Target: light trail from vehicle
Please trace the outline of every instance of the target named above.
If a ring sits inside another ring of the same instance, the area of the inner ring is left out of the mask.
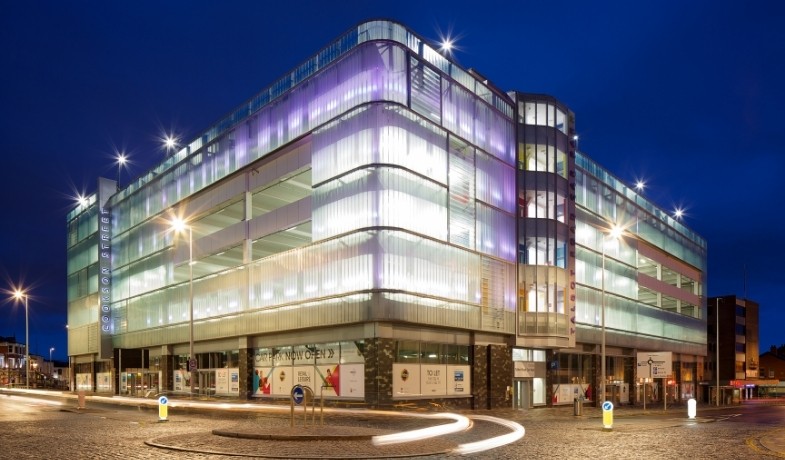
[[[461,415],[450,413],[440,413],[438,414],[416,414],[417,417],[426,418],[435,418],[439,419],[448,418],[453,418],[455,422],[410,431],[374,436],[371,440],[375,446],[379,446],[400,443],[416,441],[458,432],[463,431],[470,427],[471,421],[466,417]]]
[[[521,425],[512,421],[489,416],[477,415],[472,415],[472,419],[482,420],[508,427],[513,431],[507,434],[471,443],[463,444],[456,447],[453,452],[463,455],[484,451],[499,447],[516,441],[523,438],[525,434],[525,428]]]

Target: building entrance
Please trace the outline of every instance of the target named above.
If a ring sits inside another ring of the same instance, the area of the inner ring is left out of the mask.
[[[525,410],[532,407],[531,400],[531,379],[517,379],[513,381],[513,393],[512,391],[513,402],[512,407],[515,409]]]
[[[157,395],[160,391],[160,372],[153,372],[145,370],[138,370],[128,369],[124,374],[125,378],[121,380],[121,391],[135,397],[147,397]],[[122,386],[124,380],[126,385],[125,390]]]
[[[195,393],[199,395],[207,396],[211,396],[215,394],[216,385],[215,372],[214,370],[199,370],[195,384],[196,384]]]

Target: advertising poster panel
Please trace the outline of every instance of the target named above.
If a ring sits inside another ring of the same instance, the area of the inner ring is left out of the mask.
[[[356,398],[364,398],[364,358],[357,343],[349,341],[300,346],[259,348],[254,351],[254,366],[252,395],[256,397],[275,396],[289,396],[293,385],[301,385],[310,387],[316,396]]]
[[[471,379],[470,366],[464,365],[447,365],[447,395],[463,395],[467,396],[470,395],[471,389]]]
[[[411,364],[393,363],[393,397],[401,397],[418,396],[422,395],[420,387],[421,382],[420,373],[420,365],[416,364]]]
[[[112,387],[111,380],[112,380],[110,372],[104,372],[102,373],[96,373],[97,387],[97,392],[112,392]]]
[[[76,373],[76,382],[77,390],[92,390],[91,379],[91,374],[87,373]]]
[[[290,396],[291,390],[294,384],[292,373],[293,368],[290,366],[281,366],[273,369],[272,371],[273,377],[271,383],[272,387],[271,394],[277,396]]]
[[[421,382],[420,386],[422,394],[428,396],[447,395],[446,379],[446,365],[421,365],[420,373],[421,377]]]
[[[178,392],[186,390],[187,384],[186,385],[187,377],[187,372],[183,370],[175,370],[173,375],[174,379],[174,391]]]
[[[216,394],[224,395],[228,394],[228,369],[216,369],[216,373],[215,387]]]
[[[229,369],[229,373],[230,379],[229,386],[230,384],[229,390],[230,394],[239,395],[239,369],[235,368],[233,369]]]
[[[306,386],[314,390],[315,387],[314,382],[314,366],[296,366],[292,368],[293,385],[297,385]]]
[[[340,395],[340,365],[316,366],[316,376],[317,382],[314,391],[318,394],[326,396],[336,396]]]
[[[364,398],[364,364],[341,364],[334,373],[334,377],[339,383],[339,395],[345,397],[349,397]],[[335,376],[339,374],[339,378]]]

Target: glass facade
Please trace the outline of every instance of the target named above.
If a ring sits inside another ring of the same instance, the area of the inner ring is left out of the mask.
[[[500,93],[473,72],[464,70],[400,24],[375,20],[354,28],[161,163],[148,174],[103,201],[94,196],[68,214],[69,353],[80,366],[80,384],[98,388],[96,373],[127,366],[100,351],[101,328],[109,331],[113,349],[148,350],[150,360],[138,363],[163,387],[186,391],[188,344],[195,340],[199,373],[202,386],[240,395],[253,379],[253,395],[285,395],[283,386],[264,394],[262,380],[282,371],[286,384],[294,371],[312,383],[327,384],[326,376],[343,370],[354,374],[343,395],[336,385],[330,397],[364,398],[371,402],[427,396],[473,398],[473,386],[489,385],[487,406],[503,404],[507,383],[473,374],[472,362],[484,353],[506,353],[510,363],[517,345],[537,353],[537,373],[545,372],[545,351],[596,343],[599,298],[604,297],[613,344],[635,348],[634,337],[647,337],[646,347],[665,346],[677,352],[696,354],[705,337],[702,294],[706,242],[624,187],[620,182],[575,150],[573,113],[550,97]],[[635,236],[604,245],[602,222],[619,222],[637,217]],[[362,342],[354,362],[342,362],[343,353],[314,363],[298,362],[298,356],[318,349],[353,350]],[[370,371],[392,373],[399,390],[370,392]],[[111,213],[111,245],[102,241],[98,215]],[[538,405],[546,403],[551,381],[537,374]],[[375,347],[388,347],[393,360],[380,370]],[[170,229],[173,217],[185,218],[189,229],[184,235]],[[111,269],[102,269],[98,259],[105,244],[111,255]],[[267,356],[252,367],[243,353]],[[473,333],[483,333],[483,345],[474,344]],[[588,359],[576,372],[594,368]],[[112,315],[101,313],[104,302]]]

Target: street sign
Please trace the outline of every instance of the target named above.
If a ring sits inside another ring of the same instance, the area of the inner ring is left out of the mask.
[[[298,385],[297,385],[292,388],[291,394],[293,402],[297,405],[301,405],[303,401],[305,396],[305,392],[302,386]]]
[[[188,363],[189,369],[191,371],[196,371],[197,369],[197,361],[195,358],[191,358]]]

